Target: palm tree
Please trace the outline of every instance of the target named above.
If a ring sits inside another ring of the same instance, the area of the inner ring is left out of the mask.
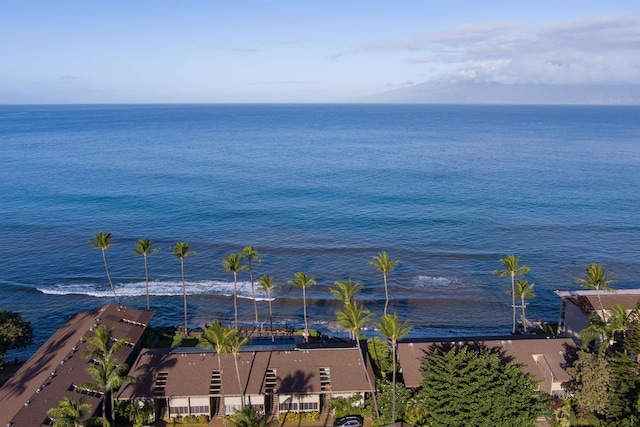
[[[233,355],[237,377],[239,388],[241,395],[241,406],[243,409],[245,404],[244,389],[240,377],[238,363],[238,357],[241,347],[247,343],[249,338],[245,337],[242,337],[236,330],[231,336],[229,340],[228,345],[229,352]]]
[[[255,290],[252,271],[252,261],[261,262],[258,252],[256,249],[250,246],[243,247],[242,257],[246,259],[248,263],[247,266],[250,274],[250,278],[252,293],[252,297],[254,305],[255,316],[256,322],[256,326],[260,325],[259,324],[257,305],[255,294]]]
[[[512,306],[513,316],[512,333],[516,333],[516,314],[515,295],[516,297],[515,288],[515,276],[525,274],[530,271],[530,267],[525,265],[521,266],[518,265],[519,258],[513,255],[509,255],[499,261],[504,265],[504,270],[494,270],[493,273],[503,277],[507,276],[511,277],[511,284]]]
[[[350,302],[349,304],[345,305],[344,310],[336,312],[338,322],[342,327],[351,332],[356,341],[356,344],[358,348],[360,347],[359,334],[364,324],[372,319],[374,315],[368,310],[354,302]]]
[[[615,344],[617,334],[620,333],[624,336],[630,327],[630,320],[625,307],[619,303],[611,307],[611,314],[606,320],[596,315],[590,316],[590,325],[580,332],[580,337],[583,347],[587,347],[591,342],[596,341],[596,345],[600,340],[599,354],[603,354],[607,348]]]
[[[126,375],[130,367],[126,363],[120,364],[115,360],[96,360],[95,363],[89,364],[87,371],[94,381],[83,383],[77,386],[82,389],[102,392],[104,394],[102,404],[103,417],[107,415],[106,404],[107,398],[110,398],[111,410],[111,420],[113,420],[113,413],[114,409],[113,398],[113,392],[126,382],[136,382],[135,378]]]
[[[237,273],[243,270],[244,268],[241,263],[242,259],[242,254],[238,253],[230,253],[227,257],[222,260],[222,265],[225,270],[233,273],[234,283],[234,327],[237,332],[238,329],[238,321],[237,298]]]
[[[92,412],[93,408],[91,404],[85,403],[82,398],[78,401],[69,399],[68,397],[64,397],[59,403],[56,408],[52,408],[47,411],[47,415],[54,420],[53,427],[82,427],[81,423],[84,417]]]
[[[279,423],[278,418],[274,418],[272,414],[268,412],[263,414],[258,413],[252,406],[247,406],[240,410],[236,410],[234,416],[230,418],[230,422],[233,427],[276,427]]]
[[[91,359],[93,363],[89,365],[87,370],[94,380],[78,387],[97,391],[102,390],[105,394],[103,401],[103,416],[106,416],[106,404],[107,394],[111,399],[111,406],[113,412],[113,406],[112,391],[118,389],[123,382],[135,382],[134,378],[124,375],[128,370],[128,364],[119,364],[116,356],[125,345],[130,341],[128,338],[116,339],[113,336],[114,329],[103,325],[99,325],[93,329],[93,335],[85,339],[90,350],[82,356]]]
[[[306,288],[310,286],[316,285],[316,280],[313,278],[308,276],[306,272],[295,272],[295,280],[289,280],[288,283],[296,286],[302,288],[303,294],[303,304],[304,326],[304,337],[305,341],[309,341],[308,340],[309,333],[307,320],[306,299]]]
[[[274,285],[274,280],[273,276],[268,275],[264,275],[259,278],[258,283],[261,289],[267,293],[267,296],[269,307],[270,333],[271,331],[272,341],[274,336],[273,334],[272,311],[272,307],[271,294],[275,291],[281,287],[275,284]]]
[[[221,354],[227,354],[230,350],[230,344],[234,334],[233,328],[223,326],[223,325],[216,321],[214,321],[205,328],[202,334],[199,338],[199,347],[214,349],[216,352],[221,379],[223,376],[221,361]],[[221,381],[221,393],[222,413],[226,415],[225,402],[223,383]]]
[[[610,278],[615,273],[605,273],[604,269],[600,264],[594,263],[590,263],[585,268],[585,275],[581,278],[576,277],[575,279],[582,287],[595,290],[601,310],[601,316],[606,322],[606,314],[601,300],[600,291],[605,291],[610,292],[612,291],[611,287],[616,281]]]
[[[107,362],[114,360],[115,355],[125,346],[126,346],[129,339],[125,338],[121,339],[115,339],[113,336],[114,329],[103,325],[98,325],[93,330],[93,335],[84,339],[86,339],[89,350],[84,356],[84,357],[95,360],[103,360]]]
[[[146,288],[147,310],[150,311],[149,292],[149,284],[147,262],[147,256],[155,253],[159,251],[159,249],[152,249],[151,246],[152,244],[150,239],[144,238],[140,238],[136,243],[136,248],[132,251],[138,255],[142,255],[144,260],[145,280]]]
[[[373,256],[369,264],[374,266],[377,270],[383,274],[385,293],[386,300],[385,301],[384,314],[386,316],[389,299],[387,281],[387,277],[390,272],[393,271],[399,262],[399,260],[390,260],[386,251],[382,251],[377,255]]]
[[[111,279],[108,268],[105,251],[111,247],[112,234],[101,231],[96,233],[95,234],[94,239],[88,241],[95,247],[101,249],[102,253],[104,266],[110,286],[115,298],[117,303],[121,304],[117,295]]]
[[[373,388],[373,384],[369,376],[360,348],[359,334],[364,324],[372,319],[373,315],[369,310],[357,305],[357,302],[352,302],[345,306],[344,310],[336,313],[338,323],[344,328],[349,331],[351,335],[355,337],[356,342],[356,346],[359,352],[367,381],[372,387],[372,397],[374,401],[374,407],[379,425],[381,425],[375,390]]]
[[[522,320],[524,331],[526,334],[527,330],[527,323],[525,313],[525,309],[526,305],[525,302],[525,298],[534,298],[536,295],[533,290],[535,283],[530,283],[525,279],[521,279],[515,282],[515,296],[519,297],[521,298]]]
[[[394,312],[393,316],[389,315],[383,315],[380,320],[376,325],[376,327],[390,343],[392,348],[393,367],[392,378],[392,423],[395,423],[396,407],[396,363],[397,342],[406,336],[412,328],[407,321],[400,323],[396,313]]]
[[[187,304],[186,291],[184,271],[184,262],[185,258],[195,255],[195,252],[189,250],[189,243],[181,242],[177,242],[175,247],[171,247],[174,256],[180,259],[181,265],[181,273],[183,293],[184,307],[184,331],[187,336],[189,335],[188,325],[187,318]]]
[[[330,292],[343,302],[345,306],[350,304],[354,299],[357,294],[363,289],[363,285],[360,283],[354,283],[350,279],[345,281],[335,281],[335,287],[329,289]]]

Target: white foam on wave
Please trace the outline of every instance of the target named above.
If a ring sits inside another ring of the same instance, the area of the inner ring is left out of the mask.
[[[415,277],[413,283],[415,287],[444,287],[448,288],[461,286],[463,283],[459,278],[455,277],[434,276],[424,275],[420,275]]]
[[[36,289],[44,294],[59,295],[83,295],[100,298],[112,297],[113,293],[109,287],[102,283],[85,283],[83,284],[57,284],[50,287],[40,287]],[[234,282],[203,280],[205,281],[185,281],[185,290],[188,295],[208,295],[233,296]],[[163,281],[149,281],[149,294],[153,296],[183,296],[182,282],[173,280]],[[115,290],[118,296],[127,297],[146,296],[146,286],[145,281],[128,282],[115,284]],[[237,283],[237,294],[238,298],[252,299],[250,282],[242,281]],[[256,301],[267,301],[266,295],[256,287]]]

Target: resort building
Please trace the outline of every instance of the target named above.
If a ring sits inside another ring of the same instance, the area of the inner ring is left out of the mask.
[[[565,392],[562,386],[563,382],[568,382],[571,378],[564,369],[566,362],[565,356],[576,348],[573,340],[569,338],[558,338],[546,336],[523,336],[514,335],[506,337],[463,338],[412,340],[400,342],[398,346],[398,357],[406,388],[419,388],[422,378],[420,370],[424,357],[434,349],[440,346],[481,346],[497,350],[506,356],[513,358],[524,367],[524,371],[533,375],[540,383],[539,390],[543,391],[550,395],[561,397],[565,396]]]
[[[289,412],[319,412],[328,411],[328,401],[335,397],[363,396],[373,390],[374,374],[362,350],[353,346],[337,348],[317,347],[299,348],[293,339],[279,338],[274,345],[270,340],[253,340],[250,345],[244,346],[236,359],[230,354],[220,355],[220,365],[215,351],[192,348],[164,349],[143,349],[130,372],[138,381],[124,385],[118,394],[117,399],[149,400],[153,402],[156,418],[169,419],[175,417],[204,415],[213,417],[225,414],[230,415],[240,408],[243,398],[245,404],[276,415]]]
[[[595,315],[602,316],[602,311],[598,297],[598,293],[594,290],[574,290],[570,291],[554,291],[561,298],[561,302],[558,327],[558,334],[574,338],[576,342],[580,342],[579,333],[590,325],[590,317]],[[632,290],[600,291],[600,300],[605,311],[608,313],[614,305],[620,305],[624,306],[628,314],[634,309],[640,300],[640,289],[630,289]]]
[[[85,369],[92,362],[83,356],[89,351],[86,340],[96,326],[101,325],[112,328],[114,339],[127,339],[127,344],[118,355],[118,359],[123,362],[128,360],[140,344],[147,325],[153,314],[114,304],[109,304],[92,310],[74,315],[52,336],[35,353],[0,389],[0,426],[30,427],[52,425],[52,420],[46,415],[48,410],[56,407],[65,396],[74,401],[82,399],[96,410],[101,404],[103,396],[99,391],[90,391],[81,389],[76,386],[93,380]]]

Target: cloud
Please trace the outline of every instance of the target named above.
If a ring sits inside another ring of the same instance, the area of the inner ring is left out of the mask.
[[[446,78],[490,82],[513,83],[580,84],[597,83],[640,83],[640,56],[637,51],[640,46],[640,13],[635,13],[532,26],[510,21],[480,23],[460,26],[444,30],[424,33],[398,40],[381,40],[373,41],[351,50],[331,55],[328,59],[337,60],[349,55],[394,53],[403,52],[411,54],[404,59],[405,63],[419,65],[428,64],[440,67],[442,76]]]

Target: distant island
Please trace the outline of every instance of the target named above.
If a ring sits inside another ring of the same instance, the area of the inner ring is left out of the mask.
[[[540,84],[529,83],[525,84],[506,84],[491,82],[457,81],[448,80],[437,80],[412,85],[368,96],[345,100],[345,102],[368,103],[444,104],[522,104],[545,105],[640,105],[640,85],[624,85],[588,84],[564,85]]]

